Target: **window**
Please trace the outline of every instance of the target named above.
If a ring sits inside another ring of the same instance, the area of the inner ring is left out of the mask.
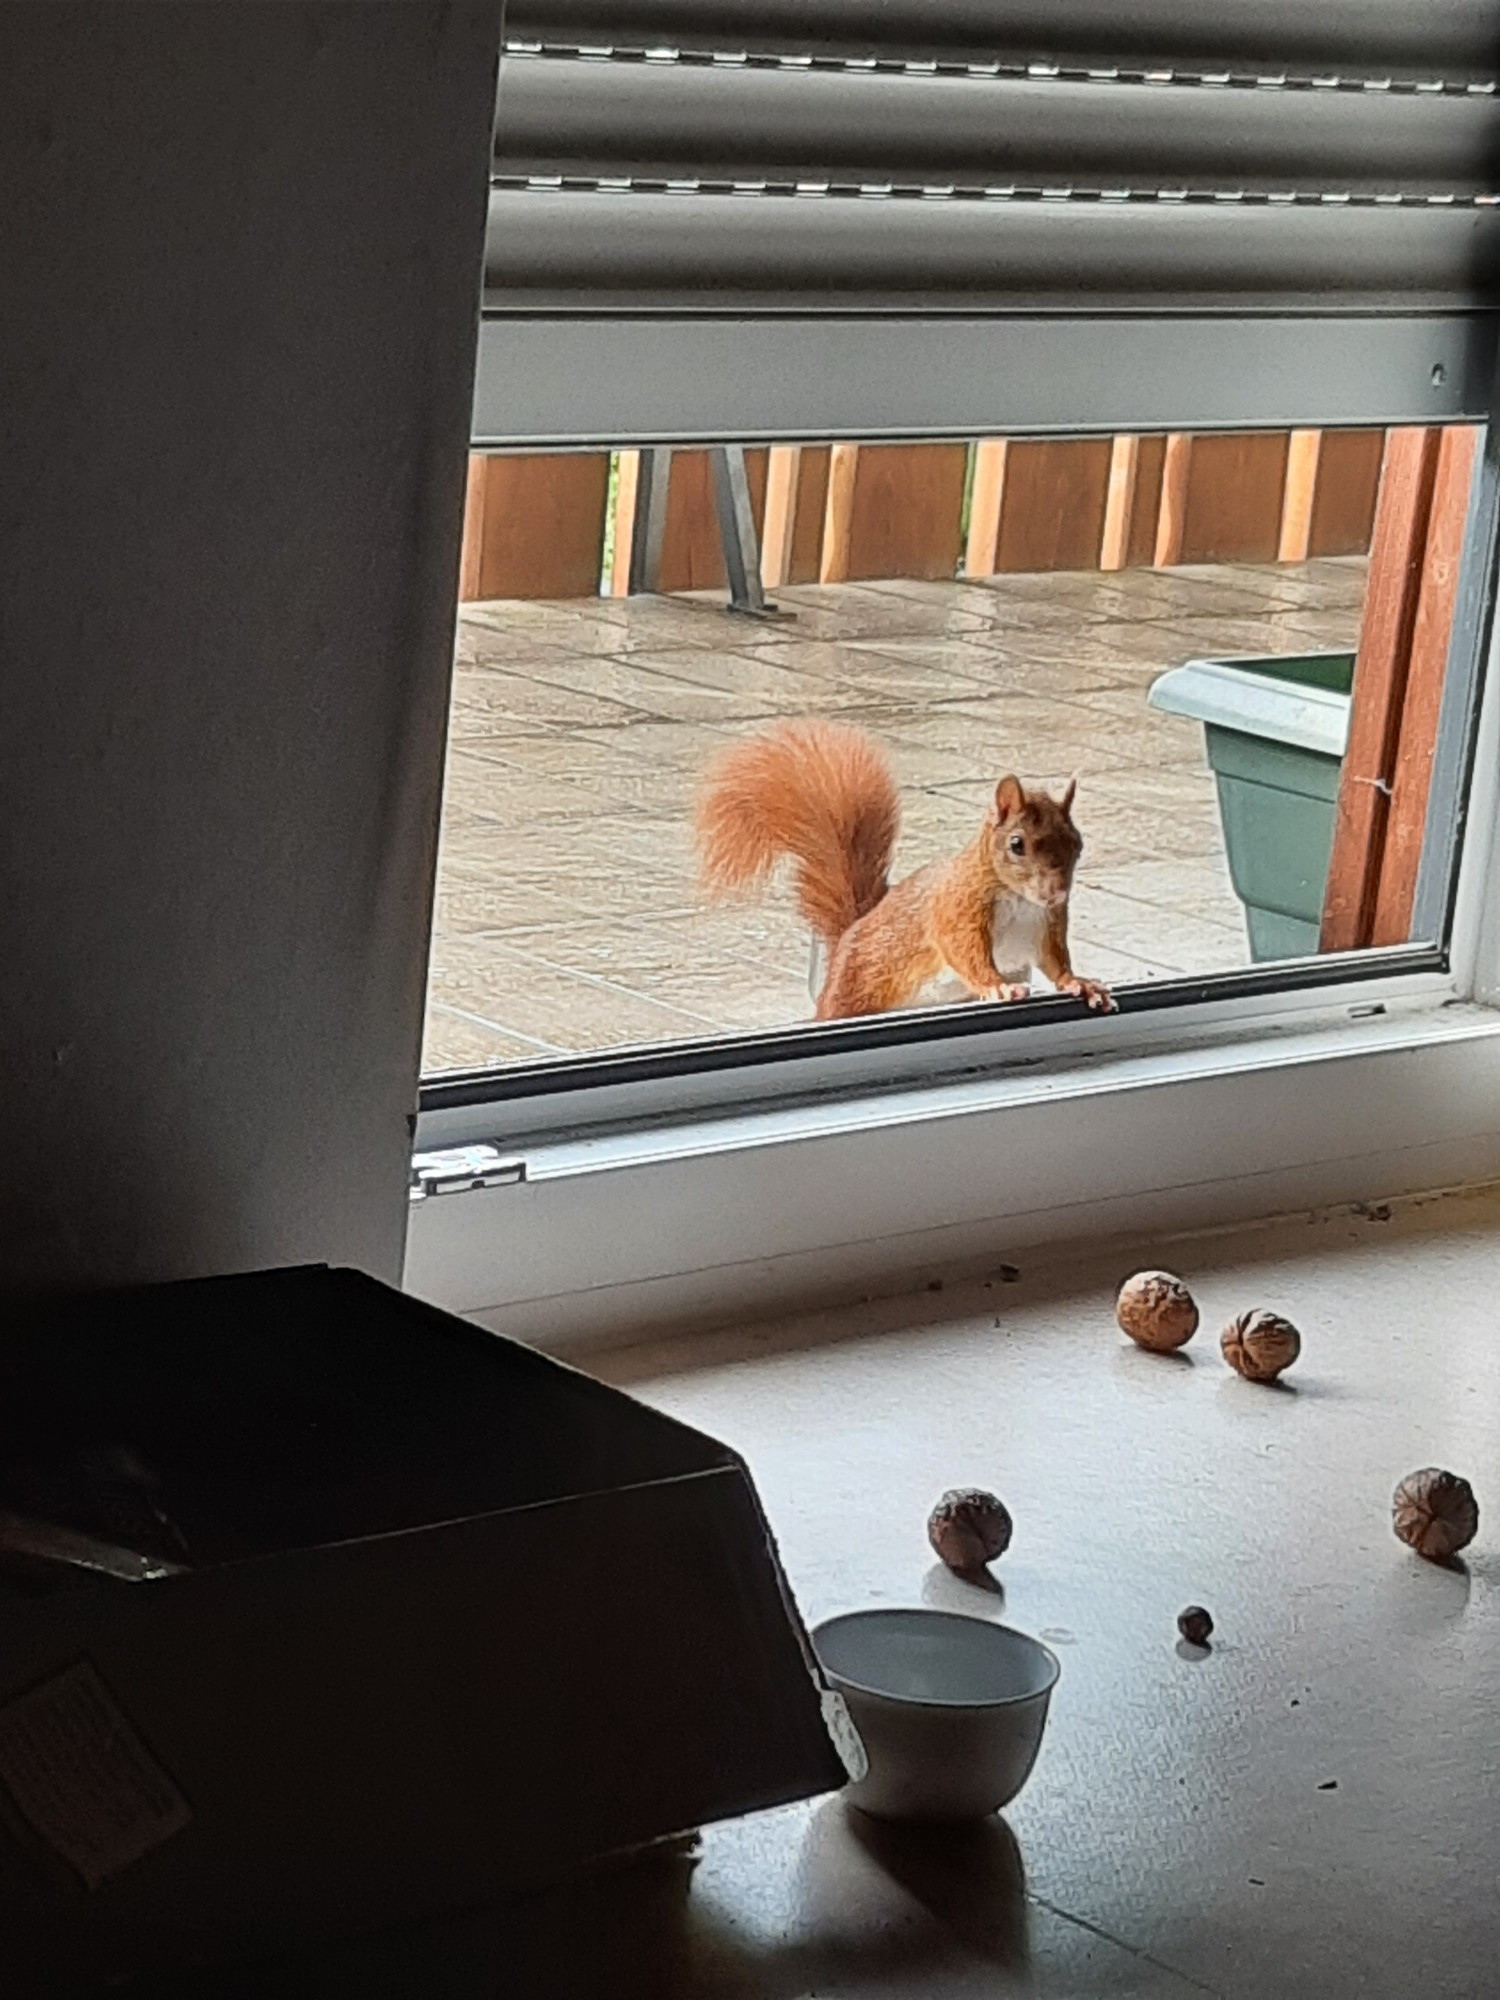
[[[808,717],[877,737],[902,789],[897,875],[970,845],[1007,770],[1056,797],[1075,776],[1086,849],[1069,897],[1072,956],[1079,971],[1123,993],[1336,951],[1440,941],[1442,873],[1416,898],[1430,766],[1452,620],[1453,572],[1426,552],[1463,532],[1476,432],[1313,431],[892,445],[784,446],[738,454],[750,510],[749,564],[776,599],[765,617],[731,608],[709,451],[525,455],[476,459],[452,727],[427,1068],[464,1070],[789,1028],[809,1017],[822,965],[785,883],[755,897],[708,902],[696,870],[692,807],[705,775],[734,746]],[[666,489],[651,590],[636,555],[652,529],[642,477]],[[1402,593],[1387,587],[1391,565],[1413,572],[1424,632],[1413,662]],[[1370,550],[1382,488],[1375,600],[1356,686]],[[1013,879],[1030,887],[1024,834]]]
[[[1468,9],[1413,25],[1383,0],[1331,23],[1278,8],[1182,7],[1007,20],[909,2],[882,19],[824,0],[787,25],[757,9],[540,0],[511,13],[501,89],[422,1143],[497,1143],[558,1176],[651,1152],[644,1134],[694,1120],[680,1157],[734,1147],[725,1119],[856,1099],[866,1133],[917,1115],[913,1093],[1174,1056],[1219,1035],[1228,1078],[1259,1028],[1374,1020],[1474,992],[1489,802],[1477,749],[1494,554],[1490,148],[1496,119],[1492,50]],[[866,728],[888,745],[905,801],[898,873],[972,839],[1005,766],[1057,792],[1076,770],[1085,849],[1069,903],[1076,969],[1116,988],[1120,1015],[1092,1022],[1037,982],[1036,997],[806,1022],[822,970],[785,898],[706,909],[693,885],[690,803],[711,752],[782,720],[816,715]],[[761,584],[787,617],[758,617]]]

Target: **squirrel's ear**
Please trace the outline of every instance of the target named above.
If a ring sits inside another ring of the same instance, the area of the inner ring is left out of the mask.
[[[999,782],[995,795],[995,805],[999,820],[1003,823],[1021,813],[1025,806],[1025,795],[1020,782],[1014,775],[1008,775]]]
[[[1058,803],[1064,812],[1069,811],[1076,795],[1078,780],[1076,774],[1070,778]]]

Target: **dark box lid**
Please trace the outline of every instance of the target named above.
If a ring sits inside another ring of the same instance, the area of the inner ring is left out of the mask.
[[[810,1654],[745,1467],[723,1446],[575,1372],[353,1273],[317,1267],[113,1294],[17,1313],[0,1341],[0,1503],[30,1553],[0,1562],[0,1924],[8,1967],[94,1977],[292,1946],[366,1925],[468,1905],[556,1880],[606,1854],[842,1783]],[[114,1576],[78,1564],[94,1544],[123,1556]]]

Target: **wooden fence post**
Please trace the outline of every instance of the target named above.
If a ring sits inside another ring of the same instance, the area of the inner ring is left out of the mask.
[[[1153,563],[1158,568],[1173,566],[1181,559],[1186,519],[1186,510],[1193,439],[1191,434],[1169,433],[1166,439],[1162,473],[1156,540]]]
[[[1402,713],[1432,508],[1441,437],[1435,429],[1403,427],[1388,432],[1375,520],[1361,635],[1352,684],[1349,732],[1342,770],[1320,936],[1321,952],[1360,949],[1371,942],[1387,824],[1402,725]]]
[[[855,444],[833,444],[831,450],[819,574],[820,584],[844,581],[848,574],[855,488],[860,447]]]
[[[1310,550],[1313,516],[1322,442],[1321,431],[1303,429],[1290,432],[1277,556],[1278,562],[1297,563],[1306,561]]]
[[[461,603],[477,600],[481,594],[481,573],[484,543],[484,516],[488,460],[483,454],[471,454],[467,463],[466,492],[461,557],[459,599]]]
[[[1375,946],[1405,943],[1410,939],[1412,909],[1425,829],[1430,782],[1477,445],[1477,430],[1468,426],[1445,428],[1440,434],[1427,537],[1420,575],[1370,941]]]
[[[773,446],[769,449],[762,547],[762,583],[767,590],[782,587],[789,581],[795,528],[802,453],[800,446]]]
[[[613,597],[627,597],[629,590],[640,467],[639,450],[625,449],[618,454],[614,520],[614,536],[609,593]]]
[[[1139,477],[1140,437],[1133,434],[1115,436],[1112,444],[1099,563],[1102,572],[1122,571],[1127,564],[1134,518]]]
[[[970,509],[963,570],[967,577],[992,576],[995,572],[1004,496],[1008,441],[1004,439],[982,439],[976,443],[970,498]]]

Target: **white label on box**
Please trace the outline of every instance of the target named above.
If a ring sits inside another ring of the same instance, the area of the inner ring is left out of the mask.
[[[124,1870],[183,1828],[192,1818],[191,1808],[140,1738],[92,1664],[84,1660],[0,1708],[0,1780],[23,1818],[78,1874],[91,1891]]]

